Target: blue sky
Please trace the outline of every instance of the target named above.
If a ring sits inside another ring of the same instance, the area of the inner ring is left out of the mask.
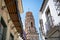
[[[41,7],[43,0],[22,0],[23,7],[23,11],[25,11],[21,14],[21,18],[24,26],[25,28],[25,20],[26,12],[31,11],[33,14],[35,21],[35,25],[38,32],[39,34],[39,11]]]

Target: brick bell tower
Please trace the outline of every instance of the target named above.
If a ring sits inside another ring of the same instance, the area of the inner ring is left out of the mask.
[[[35,23],[34,18],[32,14],[32,12],[27,12],[26,15],[25,24],[25,28],[26,36],[27,40],[39,40],[39,37],[35,27]]]

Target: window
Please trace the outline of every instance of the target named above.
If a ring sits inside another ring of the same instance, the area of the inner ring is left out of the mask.
[[[55,4],[54,4],[57,12],[59,17],[60,15],[60,0],[53,0]]]
[[[46,12],[46,18],[49,26],[52,26],[53,23],[52,18],[49,7]]]
[[[47,33],[51,28],[52,28],[53,24],[51,13],[49,7],[48,7],[46,11],[46,23],[45,24]]]
[[[0,24],[0,40],[2,40],[3,31],[3,27],[1,23]]]
[[[33,23],[31,21],[31,27],[33,27]]]
[[[1,20],[2,20],[0,24],[1,25],[0,30],[0,40],[6,40],[6,39],[7,27],[2,17],[1,16]]]
[[[60,13],[57,15],[60,16]]]

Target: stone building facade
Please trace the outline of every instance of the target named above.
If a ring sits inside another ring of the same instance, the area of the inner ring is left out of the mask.
[[[19,13],[17,13],[18,12],[16,8],[19,8],[17,7],[17,4],[14,3],[17,2],[18,0],[17,1],[16,0],[0,0],[0,40],[23,40],[22,38],[23,38],[22,35],[23,35],[23,26],[22,25],[21,17],[20,16],[19,17],[17,16],[20,12],[22,12],[22,6],[21,6],[22,4],[20,5],[20,10],[19,10]],[[21,1],[20,2],[21,2]],[[11,3],[12,3],[12,4]],[[21,11],[20,11],[21,10]],[[19,18],[20,18],[20,19]],[[20,23],[19,23],[20,22]],[[16,23],[17,23],[17,24]],[[19,25],[18,25],[19,24]]]
[[[35,25],[34,16],[33,18],[32,12],[27,12],[26,15],[25,24],[25,28],[26,36],[27,40],[39,40],[39,35],[36,30]]]
[[[60,0],[44,0],[42,6],[40,10],[40,14],[39,12],[40,16],[39,14],[40,18],[40,27],[42,34],[42,39],[45,40],[60,40]]]

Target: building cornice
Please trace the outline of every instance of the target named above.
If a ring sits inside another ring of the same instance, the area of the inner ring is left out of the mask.
[[[23,9],[22,0],[18,0],[18,8],[20,13],[23,13]]]
[[[43,0],[43,1],[40,11],[43,11],[44,10],[46,5],[48,1],[49,0]]]

